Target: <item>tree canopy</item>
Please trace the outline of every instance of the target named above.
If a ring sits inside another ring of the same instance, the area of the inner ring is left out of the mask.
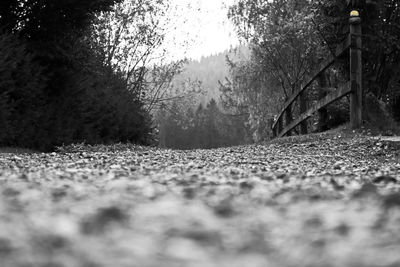
[[[61,1],[43,0],[32,1],[28,0],[12,1],[5,0],[0,2],[0,44],[0,55],[4,64],[0,67],[8,71],[0,72],[0,93],[2,97],[0,108],[2,112],[0,140],[1,145],[29,147],[47,150],[59,145],[78,142],[95,143],[120,142],[132,142],[149,143],[151,136],[151,117],[146,111],[137,91],[129,89],[125,74],[116,67],[105,62],[105,51],[96,46],[96,36],[92,30],[97,21],[99,13],[106,14],[115,12],[115,6],[123,0],[88,0],[84,1],[72,0]],[[140,32],[139,36],[145,39],[148,37],[148,32]],[[156,5],[156,1],[148,1],[150,6]],[[138,6],[144,1],[138,0]]]
[[[2,28],[8,32],[18,32],[23,36],[35,40],[51,39],[63,36],[72,31],[80,31],[85,29],[92,21],[97,12],[110,10],[112,6],[123,0],[89,0],[85,1],[75,0],[56,1],[48,0],[5,0],[0,2],[0,24]]]
[[[333,54],[337,45],[347,37],[349,30],[349,16],[351,8],[358,8],[363,22],[363,60],[365,92],[390,105],[394,114],[400,114],[398,106],[400,92],[398,76],[400,69],[399,61],[400,15],[400,3],[396,1],[358,1],[324,0],[320,1],[306,0],[302,1],[288,0],[255,1],[239,0],[230,8],[229,17],[234,23],[240,37],[249,43],[251,51],[250,60],[230,61],[232,78],[221,85],[226,103],[237,108],[238,113],[248,113],[249,124],[255,133],[259,131],[264,139],[270,130],[268,121],[276,115],[283,103],[308,77],[313,76],[321,61]],[[304,98],[310,103],[323,95],[324,87],[336,88],[339,81],[348,80],[348,56],[318,78],[318,84],[314,83],[311,88],[318,88],[318,90],[310,90]],[[336,118],[336,123],[342,123],[348,108],[340,102],[339,107],[331,104],[329,114]],[[286,120],[290,120],[291,112],[300,113],[301,106],[293,106],[288,109]]]

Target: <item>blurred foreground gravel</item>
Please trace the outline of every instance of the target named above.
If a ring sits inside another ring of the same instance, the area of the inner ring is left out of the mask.
[[[345,267],[400,266],[400,149],[395,144],[364,136],[344,137],[333,135],[306,140],[283,140],[265,144],[210,150],[176,151],[125,145],[91,147],[78,145],[62,148],[58,153],[44,154],[0,154],[0,267],[167,267],[264,267],[268,266],[325,267]]]

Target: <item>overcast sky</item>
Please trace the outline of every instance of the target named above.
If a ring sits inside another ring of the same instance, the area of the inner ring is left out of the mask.
[[[173,54],[175,59],[186,57],[195,59],[222,51],[238,44],[232,23],[227,18],[227,6],[231,5],[236,0],[171,0],[174,6],[172,17],[175,23],[168,35],[167,42],[167,49]]]

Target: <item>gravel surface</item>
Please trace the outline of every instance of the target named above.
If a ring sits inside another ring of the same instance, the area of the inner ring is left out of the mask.
[[[95,147],[78,145],[62,148],[58,153],[0,154],[0,267],[6,267],[123,267],[186,267],[264,267],[268,266],[325,267],[345,267],[400,266],[400,149],[390,142],[365,136],[341,136],[337,134],[303,140],[285,139],[265,144],[209,150],[175,151],[127,145],[99,146]]]

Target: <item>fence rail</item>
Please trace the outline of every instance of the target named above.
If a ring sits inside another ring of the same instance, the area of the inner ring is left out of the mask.
[[[328,105],[334,102],[351,93],[350,81],[344,85],[340,87],[333,92],[327,95],[327,96],[320,100],[312,107],[305,112],[301,114],[298,118],[290,123],[279,133],[277,137],[282,137],[297,126],[302,122],[312,116],[315,112]]]
[[[361,116],[362,102],[362,71],[361,50],[362,46],[361,37],[361,19],[357,11],[352,11],[350,19],[350,32],[346,39],[340,44],[336,48],[335,52],[325,60],[322,63],[320,67],[315,74],[311,77],[296,91],[288,98],[272,126],[272,130],[275,137],[281,137],[289,133],[296,127],[312,116],[316,112],[347,95],[351,94],[350,107],[350,120],[352,128],[357,128],[361,126],[362,120]],[[293,104],[312,84],[316,80],[342,56],[342,55],[350,49],[350,81],[338,88],[332,93],[319,100],[314,106],[308,109],[301,107],[301,113],[297,119],[293,120],[287,116],[285,128],[283,125],[283,120],[284,114],[291,114],[291,109]]]

